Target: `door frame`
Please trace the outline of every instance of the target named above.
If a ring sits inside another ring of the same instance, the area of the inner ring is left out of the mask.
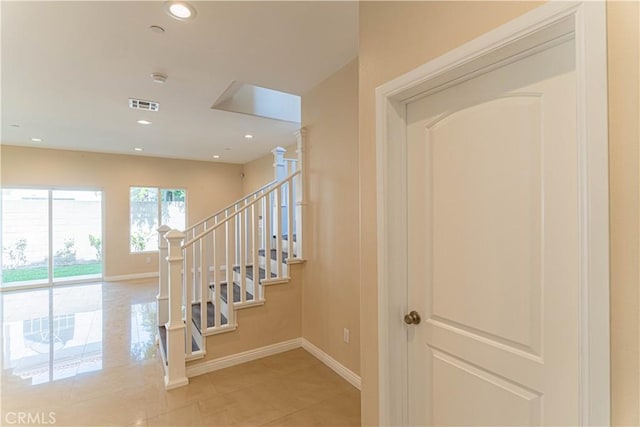
[[[406,107],[414,99],[445,88],[545,48],[563,38],[575,36],[578,169],[580,352],[580,425],[610,425],[609,301],[609,223],[606,20],[605,1],[557,2],[551,1],[377,88],[376,97],[378,316],[379,367],[378,372],[379,421],[381,425],[407,425],[408,393],[407,333],[402,318],[408,309],[407,256],[407,240],[406,119]]]

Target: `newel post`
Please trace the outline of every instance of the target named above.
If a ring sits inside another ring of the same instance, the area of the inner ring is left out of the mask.
[[[275,235],[280,235],[277,238],[281,239],[283,235],[289,234],[286,228],[287,224],[287,212],[285,187],[280,187],[279,198],[277,201],[277,205],[274,206],[275,211],[272,216],[273,224],[272,229]],[[281,147],[277,147],[272,150],[274,157],[274,165],[275,179],[278,183],[284,180],[287,176],[287,169],[284,157],[285,149]],[[281,215],[281,222],[279,225],[277,219],[277,210],[280,209]]]
[[[285,179],[287,175],[286,165],[284,155],[287,150],[281,147],[275,147],[272,151],[274,158],[274,164],[273,164],[275,175],[274,177],[277,182],[279,182]]]
[[[166,225],[162,225],[157,230],[158,234],[159,266],[159,289],[157,297],[157,325],[163,325],[167,323],[169,319],[169,315],[168,274],[168,263],[167,259],[168,253],[168,245],[164,235],[171,229]]]
[[[183,252],[181,246],[185,234],[177,230],[171,230],[164,235],[168,242],[168,255],[167,259],[168,263],[169,291],[169,319],[166,325],[167,339],[167,358],[168,364],[165,377],[165,389],[171,389],[189,384],[186,375],[186,367],[185,352],[186,354],[185,337],[186,330],[182,315],[182,296],[183,292],[182,285]]]

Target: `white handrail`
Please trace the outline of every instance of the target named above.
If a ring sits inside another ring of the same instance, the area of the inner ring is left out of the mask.
[[[227,217],[215,224],[210,228],[193,237],[182,245],[183,250],[184,249],[194,244],[194,242],[202,238],[210,233],[214,230],[218,229],[232,218],[244,211],[259,201],[264,197],[272,193],[276,190],[281,188],[283,185],[291,180],[296,176],[300,174],[299,170],[293,173],[283,180],[279,182],[274,186],[270,188],[258,198],[255,199],[234,212],[233,214]]]
[[[274,185],[276,182],[275,180],[266,184],[258,189],[252,193],[230,204],[219,210],[215,213],[207,217],[188,227],[183,231],[187,234],[198,226],[202,225],[207,222],[224,213],[233,208],[239,204],[244,202],[249,199],[256,196],[259,193]]]

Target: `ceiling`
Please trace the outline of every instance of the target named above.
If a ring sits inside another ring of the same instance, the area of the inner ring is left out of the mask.
[[[191,2],[198,12],[193,21],[177,21],[166,13],[162,2],[95,1],[61,2],[1,1],[2,140],[2,144],[239,163],[245,163],[261,156],[276,146],[295,143],[294,132],[300,124],[211,109],[215,102],[234,81],[299,95],[303,94],[357,56],[357,2],[242,2]],[[157,113],[129,109],[128,98],[158,101],[161,106]],[[164,84],[153,83],[150,74],[165,73],[169,77]],[[165,33],[152,32],[150,25],[163,26]],[[140,118],[152,121],[151,125],[138,125]],[[255,138],[245,139],[244,134],[252,134]]]

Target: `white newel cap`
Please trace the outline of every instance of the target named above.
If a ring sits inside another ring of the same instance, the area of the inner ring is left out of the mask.
[[[175,229],[171,229],[170,231],[166,232],[167,233],[163,236],[168,240],[172,241],[177,240],[182,240],[186,237],[185,233]]]
[[[159,240],[158,245],[159,249],[166,249],[167,247],[167,242],[164,237],[164,236],[170,229],[171,228],[166,225],[161,225],[158,229],[157,227],[158,237]]]
[[[277,166],[284,165],[284,153],[286,153],[286,149],[282,147],[278,146],[271,151],[273,153],[274,157],[274,166]]]
[[[274,157],[274,165],[273,163],[275,173],[274,177],[276,181],[280,182],[285,178],[287,174],[285,161],[284,154],[287,150],[282,147],[278,146],[272,150]]]

